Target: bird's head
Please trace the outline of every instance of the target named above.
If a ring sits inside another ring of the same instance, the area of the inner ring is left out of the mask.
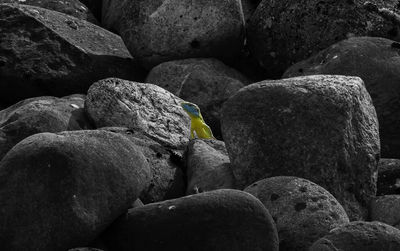
[[[183,109],[187,112],[190,117],[198,118],[202,118],[199,107],[196,105],[192,103],[188,102],[182,102],[181,105]]]

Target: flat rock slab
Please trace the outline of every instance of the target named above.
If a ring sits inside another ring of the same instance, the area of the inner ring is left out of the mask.
[[[378,196],[372,200],[371,205],[370,214],[371,220],[376,221],[382,222],[392,226],[400,230],[400,195],[385,195],[383,196]]]
[[[400,158],[400,61],[400,43],[385,38],[363,37],[354,37],[335,44],[311,57],[292,66],[283,75],[284,78],[306,75],[325,74],[355,76],[362,78],[365,84],[367,90],[371,96],[378,116],[381,145],[381,156],[385,158]]]
[[[288,79],[265,81],[246,86],[225,102],[222,111],[222,131],[234,175],[239,185],[244,187],[262,178],[277,176],[295,176],[305,178],[322,186],[335,196],[345,209],[351,219],[365,218],[367,213],[366,206],[369,200],[376,192],[377,167],[379,156],[379,137],[377,116],[370,97],[359,77],[316,75]]]
[[[129,210],[129,212],[114,223],[108,230],[105,235],[108,245],[113,249],[122,251],[129,250],[145,251],[168,250],[193,251],[208,250],[231,251],[248,251],[259,250],[278,251],[278,239],[276,229],[271,216],[259,200],[247,193],[237,190],[222,189],[218,190],[147,205]]]
[[[62,13],[28,5],[0,4],[0,97],[1,103],[10,105],[24,98],[47,95],[56,96],[63,96],[78,93],[85,93],[91,84],[100,79],[113,76],[131,80],[141,80],[142,76],[141,70],[134,62],[120,37],[96,25]]]
[[[36,134],[25,139],[12,148],[0,162],[0,201],[1,207],[0,222],[0,246],[5,250],[24,250],[28,249],[48,251],[63,250],[86,245],[97,236],[120,215],[125,212],[148,184],[150,173],[149,167],[145,158],[138,148],[130,141],[121,135],[104,131],[92,130],[57,133],[44,133]]]
[[[323,188],[312,182],[301,178],[284,176],[277,176],[256,182],[249,186],[244,190],[258,198],[265,206],[271,214],[276,225],[280,241],[279,246],[279,251],[288,251],[292,250],[301,251],[307,251],[313,242],[317,240],[326,234],[332,229],[342,224],[349,223],[348,216],[338,201],[327,191]]]
[[[171,93],[156,85],[134,82],[113,78],[109,78],[97,82],[91,86],[88,92],[85,104],[85,109],[94,122],[97,128],[104,127],[125,127],[135,130],[139,130],[144,134],[164,145],[180,149],[184,149],[189,141],[190,133],[190,118],[181,107],[182,100]]]
[[[377,195],[381,195],[400,194],[400,159],[386,159],[382,158],[384,159],[380,159],[378,166],[378,172],[377,191]]]

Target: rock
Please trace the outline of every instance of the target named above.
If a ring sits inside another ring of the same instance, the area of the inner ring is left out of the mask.
[[[0,159],[15,145],[20,141],[29,136],[37,133],[46,132],[55,132],[90,129],[93,128],[86,115],[83,108],[85,95],[73,95],[61,98],[51,97],[40,97],[32,98],[21,101],[14,105],[0,111]]]
[[[111,248],[122,251],[129,250],[165,250],[196,251],[205,250],[236,251],[265,250],[278,251],[278,239],[276,229],[269,213],[259,200],[248,194],[237,190],[216,190],[167,201],[149,204],[138,208],[132,209],[124,216],[115,222],[104,236]]]
[[[377,195],[381,195],[400,194],[400,159],[380,159],[378,166],[378,172],[377,191]]]
[[[355,221],[334,229],[328,234],[314,243],[308,251],[333,251],[337,250],[350,251],[395,251],[400,250],[400,230],[383,223],[377,222],[369,222]]]
[[[145,204],[181,197],[185,195],[185,188],[186,190],[183,168],[175,159],[176,152],[177,150],[167,146],[163,146],[154,140],[140,132],[125,128],[107,127],[100,129],[111,131],[125,136],[136,145],[138,146],[146,158],[149,164],[151,172],[151,178],[149,186],[145,189],[143,191],[140,196],[141,201],[138,205],[143,201]]]
[[[363,79],[367,90],[371,96],[378,116],[381,145],[381,156],[387,158],[400,158],[400,124],[400,44],[388,39],[383,38],[363,37],[355,37],[337,43],[322,51],[310,58],[296,64],[291,67],[285,72],[284,77],[291,77],[303,75],[327,74],[357,76]]]
[[[332,229],[342,224],[349,223],[348,217],[342,206],[339,203],[328,191],[314,183],[302,178],[283,176],[264,179],[254,183],[243,190],[253,195],[259,199],[269,211],[276,224],[280,242],[279,247],[279,251],[292,250],[308,250],[312,243],[326,234]]]
[[[211,128],[215,137],[221,140],[220,121],[220,110],[224,102],[232,95],[245,85],[249,84],[250,80],[237,71],[225,65],[221,62],[215,59],[189,59],[172,61],[163,63],[153,68],[147,77],[145,82],[155,84],[167,90],[185,100],[194,103],[198,105],[206,122]]]
[[[95,248],[87,247],[79,247],[81,248],[76,248],[70,249],[67,251],[103,251],[103,250]]]
[[[277,176],[295,176],[305,178],[322,186],[335,196],[344,207],[351,220],[366,217],[367,212],[366,207],[370,199],[376,193],[377,163],[379,159],[379,144],[378,123],[371,99],[361,79],[357,77],[318,75],[272,81],[265,81],[246,86],[225,102],[222,111],[222,131],[234,175],[239,186],[244,187],[262,178]]]
[[[187,154],[187,187],[186,194],[191,194],[225,188],[235,188],[235,182],[232,170],[231,171],[229,158],[223,141],[213,140],[194,139],[189,142]]]
[[[0,4],[5,3],[18,3],[16,4],[22,3],[25,5],[30,5],[40,7],[47,9],[56,11],[73,16],[79,19],[87,21],[97,25],[99,23],[87,7],[79,1],[77,0],[62,1],[56,0],[23,0],[25,1],[17,0],[0,0]]]
[[[91,84],[97,80],[112,76],[119,77],[130,80],[142,80],[142,71],[134,62],[120,37],[93,24],[62,13],[33,6],[24,5],[0,4],[0,100],[3,105],[10,105],[24,98],[47,95],[56,96],[63,96],[78,93],[85,93]]]
[[[399,216],[400,208],[400,195],[387,195],[383,196],[378,196],[371,201],[371,206],[370,213],[372,221],[377,221],[385,223],[394,227],[400,230],[400,214]]]
[[[134,208],[144,206],[143,202],[138,198],[138,199],[133,202],[131,208]]]
[[[133,82],[115,78],[109,78],[97,82],[89,88],[85,104],[85,109],[94,122],[97,128],[104,127],[126,127],[135,131],[139,130],[142,133],[165,146],[170,146],[174,148],[183,149],[188,143],[190,135],[190,119],[181,107],[180,104],[182,100],[164,89],[155,85]]]
[[[37,250],[67,250],[74,247],[85,246],[97,236],[120,215],[125,212],[148,184],[149,176],[149,166],[140,150],[130,141],[121,135],[109,132],[93,130],[87,131],[62,132],[57,134],[45,133],[36,134],[25,139],[12,148],[0,162],[0,203],[1,207],[0,220],[0,246],[5,250]]]
[[[228,61],[233,61],[236,55],[238,55],[244,43],[244,19],[240,1],[236,0],[215,1],[209,0],[198,1],[184,0],[137,1],[115,0],[104,0],[103,17],[108,17],[103,20],[104,26],[120,34],[132,55],[138,58],[145,67],[149,69],[163,62],[185,58],[214,57]]]
[[[286,69],[291,65],[299,61],[303,60],[337,42],[351,36],[370,36],[383,37],[400,40],[400,35],[395,24],[382,18],[381,16],[373,12],[367,10],[364,6],[365,0],[354,0],[344,1],[328,0],[324,1],[314,0],[287,0],[277,1],[263,0],[258,6],[252,17],[248,26],[248,42],[250,49],[268,73],[270,78],[279,78]],[[384,7],[395,10],[398,0],[372,0],[370,1],[380,7]]]
[[[78,0],[80,1],[86,5],[91,11],[97,19],[98,20],[100,21],[101,20],[102,4],[105,0]]]
[[[243,11],[244,17],[246,24],[250,22],[251,17],[255,11],[258,5],[261,1],[262,0],[241,0],[242,7]]]

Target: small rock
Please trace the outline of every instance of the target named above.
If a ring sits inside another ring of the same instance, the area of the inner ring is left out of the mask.
[[[385,223],[394,227],[400,230],[400,214],[399,216],[400,208],[400,195],[386,195],[384,196],[378,196],[373,200],[371,202],[371,208],[370,212],[371,216],[371,220],[375,221],[379,221]]]
[[[400,159],[380,159],[378,166],[378,172],[377,191],[377,195],[381,195],[400,194]]]

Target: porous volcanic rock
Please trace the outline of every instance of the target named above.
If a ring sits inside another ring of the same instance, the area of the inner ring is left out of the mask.
[[[326,234],[332,229],[342,224],[349,223],[348,217],[342,206],[339,203],[328,191],[314,183],[301,178],[285,176],[278,176],[258,181],[247,187],[244,191],[253,195],[259,199],[269,211],[275,222],[279,237],[279,251],[297,250],[296,251],[306,250],[317,240]]]
[[[247,193],[237,190],[222,189],[161,202],[149,204],[135,209],[130,209],[128,213],[115,222],[106,232],[105,237],[110,248],[121,251],[130,250],[144,250],[148,251],[165,250],[195,251],[206,250],[233,251],[248,251],[259,250],[278,251],[278,239],[275,226],[269,213],[258,199]]]
[[[250,49],[268,73],[270,78],[279,78],[287,67],[299,61],[303,60],[337,42],[351,36],[374,36],[400,40],[400,35],[395,24],[372,11],[367,10],[363,5],[368,0],[355,0],[345,1],[327,0],[323,1],[317,0],[283,0],[279,1],[263,0],[258,6],[248,25],[248,43]],[[384,7],[396,11],[398,0],[369,0],[379,8]]]
[[[79,130],[89,129],[93,128],[83,109],[85,96],[83,95],[72,95],[62,98],[58,98],[49,96],[32,98],[21,101],[14,105],[0,111],[0,159],[15,145],[24,138],[37,133],[46,132],[55,132]]]
[[[400,250],[400,230],[383,223],[377,222],[371,222],[355,221],[341,226],[330,231],[331,232],[317,241],[310,247],[309,251],[334,251],[338,250],[347,251],[395,251]]]
[[[400,230],[400,195],[386,195],[382,196],[378,196],[372,200],[371,204],[370,215],[371,220],[375,221],[379,221],[385,223],[394,227]]]
[[[400,194],[400,159],[380,159],[378,166],[378,172],[377,191],[377,195],[381,195]]]
[[[25,139],[12,148],[0,162],[0,201],[1,207],[0,222],[0,246],[5,250],[24,250],[28,248],[32,250],[67,250],[74,247],[85,246],[97,236],[120,215],[125,212],[148,184],[150,173],[148,163],[138,148],[130,141],[123,136],[115,133],[95,130],[87,131],[81,131],[54,133],[39,133]]]
[[[234,174],[239,186],[246,186],[265,177],[282,176],[293,176],[305,178],[322,186],[335,196],[345,209],[351,219],[363,219],[367,213],[366,207],[370,199],[376,192],[377,165],[379,158],[379,142],[378,123],[374,107],[361,79],[356,77],[321,75],[315,75],[288,79],[265,81],[246,86],[225,102],[222,111],[222,131]]]
[[[163,63],[153,68],[148,75],[146,79],[147,83],[155,84],[167,90],[185,100],[194,103],[198,105],[201,111],[203,117],[206,122],[211,128],[215,137],[221,140],[220,121],[220,110],[224,102],[241,88],[250,83],[250,80],[234,69],[227,66],[218,60],[210,58],[200,58],[198,59],[188,59],[172,61]]]
[[[7,105],[11,105],[24,98],[47,95],[56,96],[63,96],[78,93],[85,93],[91,84],[97,80],[112,76],[131,80],[142,81],[142,70],[138,67],[129,53],[120,37],[96,25],[62,13],[28,5],[0,4],[0,102]]]
[[[203,57],[216,57],[224,60],[231,61],[239,54],[244,42],[244,19],[240,0],[227,0],[223,1],[205,0],[200,1],[184,0],[162,0],[154,1],[140,0],[136,1],[114,0],[104,1],[103,17],[108,17],[103,20],[104,26],[120,34],[132,55],[138,58],[146,68],[150,69],[160,63],[177,59]]]
[[[187,145],[190,135],[190,118],[182,108],[180,104],[182,100],[171,93],[160,87],[155,85],[135,82],[114,78],[110,78],[101,80],[92,85],[88,91],[87,97],[85,103],[85,108],[89,116],[94,122],[97,128],[104,127],[126,127],[130,129],[137,130],[155,140],[163,145],[167,145],[175,148],[182,149]]]
[[[385,38],[363,37],[354,37],[337,43],[309,58],[290,67],[283,75],[284,78],[305,75],[325,74],[340,75],[357,76],[363,79],[367,90],[371,96],[378,116],[381,145],[381,156],[387,158],[400,158],[400,55],[400,43]]]
[[[231,171],[229,158],[223,141],[202,139],[195,139],[190,141],[187,152],[187,187],[186,194],[190,194],[226,188],[235,188],[235,182],[232,170]]]

